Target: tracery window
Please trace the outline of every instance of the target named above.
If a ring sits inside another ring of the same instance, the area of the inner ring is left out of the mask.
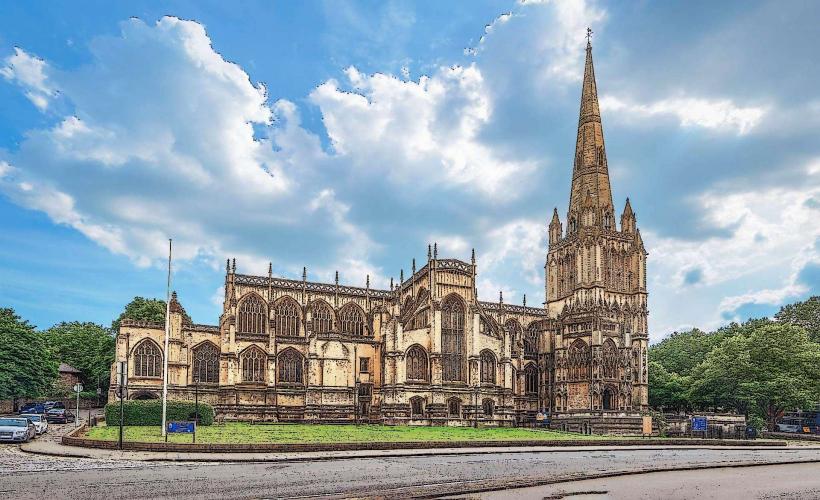
[[[134,360],[134,374],[138,377],[162,377],[162,364],[163,366],[162,354],[158,346],[153,342],[149,340],[144,340],[136,347],[133,354]]]
[[[496,380],[496,361],[495,356],[490,350],[483,350],[480,354],[480,379],[481,383],[495,384]]]
[[[510,319],[504,324],[505,329],[508,333],[511,347],[512,351],[517,351],[517,342],[520,336],[521,328],[519,323],[515,319]]]
[[[299,333],[299,306],[295,301],[289,298],[285,298],[278,303],[274,309],[274,320],[275,334],[281,336],[297,336]]]
[[[524,352],[525,356],[536,356],[538,353],[538,336],[539,326],[538,322],[532,322],[528,327],[526,336],[524,340]]]
[[[492,417],[494,413],[494,401],[491,399],[487,399],[483,400],[482,405],[483,413],[485,417]]]
[[[618,374],[618,350],[611,338],[604,342],[603,348],[602,365],[603,375],[604,378],[617,378]]]
[[[442,309],[442,345],[443,381],[464,381],[464,372],[463,368],[464,356],[463,352],[464,332],[464,308],[461,301],[456,297],[450,297],[443,302]]]
[[[427,357],[426,353],[422,347],[414,344],[407,352],[406,357],[406,376],[408,380],[419,381],[427,381],[428,377],[428,370]]]
[[[344,306],[339,313],[340,329],[343,333],[358,336],[364,336],[367,331],[366,329],[364,315],[360,308],[353,304],[349,304]]]
[[[568,351],[567,357],[568,375],[570,380],[574,380],[585,379],[589,377],[589,371],[590,355],[589,348],[583,340],[578,339],[573,342]]]
[[[451,398],[448,402],[448,418],[461,418],[461,400],[457,398]]]
[[[424,413],[423,406],[423,398],[419,396],[415,396],[410,399],[411,413],[411,418],[418,418],[423,417]]]
[[[240,302],[238,316],[238,324],[237,329],[238,333],[263,334],[266,332],[266,306],[263,300],[257,295],[252,293]]]
[[[524,370],[525,380],[525,392],[529,394],[537,394],[538,390],[538,368],[533,364],[531,363],[526,366]]]
[[[329,305],[321,301],[316,301],[312,307],[312,324],[314,333],[326,333],[332,331],[333,327],[333,312]]]
[[[240,356],[240,361],[242,381],[247,382],[261,383],[265,381],[265,373],[266,355],[259,347],[253,346],[244,350]]]
[[[213,344],[209,342],[204,342],[193,349],[193,381],[201,383],[219,383],[219,349]]]
[[[286,383],[303,384],[303,357],[300,353],[293,349],[287,349],[278,355],[278,382]]]

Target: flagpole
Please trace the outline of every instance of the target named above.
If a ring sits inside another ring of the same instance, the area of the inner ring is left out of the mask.
[[[169,238],[169,247],[168,266],[166,300],[165,323],[164,349],[163,358],[163,380],[162,403],[162,436],[166,436],[167,393],[168,383],[168,358],[170,330],[170,309],[171,269],[172,247],[172,240]]]

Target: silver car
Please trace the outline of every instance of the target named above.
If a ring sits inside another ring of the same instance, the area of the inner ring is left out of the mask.
[[[21,414],[20,417],[24,417],[30,420],[34,424],[37,436],[48,431],[48,422],[46,416],[43,414]]]
[[[0,417],[0,441],[13,442],[26,442],[36,436],[36,430],[34,425],[28,418],[20,417]]]

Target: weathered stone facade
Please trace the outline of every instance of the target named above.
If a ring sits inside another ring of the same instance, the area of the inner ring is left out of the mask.
[[[306,271],[300,280],[237,274],[235,260],[226,267],[225,296],[219,326],[190,325],[175,295],[171,303],[168,382],[170,398],[192,399],[195,381],[201,399],[214,405],[224,418],[282,421],[337,422],[365,421],[391,423],[512,425],[534,421],[538,409],[551,412],[554,426],[576,430],[630,432],[640,428],[639,412],[647,408],[647,328],[645,250],[628,200],[618,229],[615,223],[591,53],[588,45],[567,229],[565,233],[556,210],[549,226],[549,246],[545,269],[546,308],[524,306],[478,301],[476,286],[477,265],[474,252],[470,262],[439,257],[435,245],[428,247],[427,262],[418,270],[414,260],[411,276],[386,290],[339,285],[307,281]],[[117,339],[117,359],[129,361],[128,398],[158,397],[161,393],[164,325],[123,321]],[[117,390],[112,379],[112,398]]]

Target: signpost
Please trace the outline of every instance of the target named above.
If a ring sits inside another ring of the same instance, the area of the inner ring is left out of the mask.
[[[79,405],[80,397],[80,393],[83,389],[82,383],[76,383],[73,388],[76,393],[76,408],[75,427],[79,427],[80,409],[80,403]]]
[[[124,400],[127,396],[127,361],[119,361],[117,364],[117,389],[120,402],[119,434],[118,437],[118,447],[121,451],[123,448],[123,436],[124,404]]]

